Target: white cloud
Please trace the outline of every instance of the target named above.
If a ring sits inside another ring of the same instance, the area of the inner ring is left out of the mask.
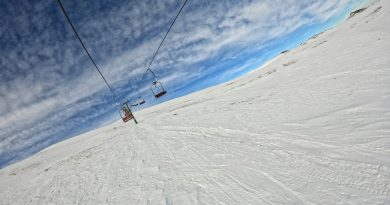
[[[25,12],[17,12],[12,16],[1,16],[7,19],[0,31],[0,37],[14,44],[1,47],[4,54],[0,58],[1,74],[3,81],[0,85],[0,156],[7,152],[19,151],[70,128],[63,121],[93,106],[100,104],[104,94],[108,95],[108,89],[84,54],[55,2],[40,2],[24,2],[19,8],[30,8]],[[213,71],[214,67],[201,64],[226,52],[215,64],[220,64],[241,55],[259,50],[269,41],[287,34],[302,26],[322,22],[341,12],[352,0],[290,1],[203,1],[189,1],[160,51],[152,67],[167,87],[182,86]],[[103,73],[117,91],[126,90],[125,97],[131,97],[137,94],[130,92],[135,82],[139,82],[145,68],[180,5],[181,1],[151,0],[151,1],[117,2],[113,2],[109,5],[103,5],[104,9],[97,6],[105,3],[100,1],[88,2],[78,2],[64,1],[75,24]],[[18,10],[10,2],[5,9],[4,15],[11,11]],[[106,112],[109,106],[104,107],[93,115],[97,117]],[[148,92],[148,83],[143,83],[140,92]],[[238,72],[243,67],[235,67],[230,73]],[[4,27],[11,28],[11,32],[4,32]],[[77,116],[80,121],[86,116]]]

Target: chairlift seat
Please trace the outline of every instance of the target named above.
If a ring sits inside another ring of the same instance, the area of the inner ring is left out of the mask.
[[[124,122],[126,122],[132,119],[133,119],[133,115],[131,113],[130,115],[126,115],[122,118]]]
[[[155,95],[156,98],[158,98],[166,94],[167,92],[165,90],[156,94]]]

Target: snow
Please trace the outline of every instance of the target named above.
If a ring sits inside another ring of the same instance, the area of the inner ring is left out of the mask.
[[[164,204],[168,205],[211,204],[390,204],[390,26],[390,1],[379,1],[340,25],[308,41],[303,45],[280,56],[269,64],[239,79],[134,113],[140,124],[118,122],[56,144],[27,159],[0,170],[0,204]]]

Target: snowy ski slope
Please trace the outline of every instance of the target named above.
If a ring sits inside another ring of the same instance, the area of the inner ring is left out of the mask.
[[[140,123],[136,125],[118,122],[56,144],[25,160],[0,170],[0,204],[162,204],[166,205],[237,204],[390,204],[390,1],[382,0],[335,28],[325,32],[296,49],[281,55],[271,63],[239,79],[135,113]]]

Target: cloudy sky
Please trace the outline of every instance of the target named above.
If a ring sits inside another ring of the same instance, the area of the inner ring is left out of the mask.
[[[63,3],[86,45],[103,73],[118,95],[120,101],[127,99],[131,100],[137,97],[136,87],[147,101],[144,107],[149,106],[217,84],[247,73],[284,50],[292,48],[314,34],[334,25],[344,19],[349,12],[361,4],[363,0],[319,0],[311,1],[289,0],[189,0],[163,45],[155,61],[151,67],[168,90],[168,94],[161,99],[155,100],[147,89],[153,77],[148,75],[141,81],[145,68],[184,0],[145,0],[141,1],[125,0],[63,0]],[[9,1],[2,0],[0,6],[0,167],[16,162],[52,144],[107,123],[120,119],[112,100],[110,92],[85,54],[67,22],[56,1],[38,0],[31,1],[27,0]]]

